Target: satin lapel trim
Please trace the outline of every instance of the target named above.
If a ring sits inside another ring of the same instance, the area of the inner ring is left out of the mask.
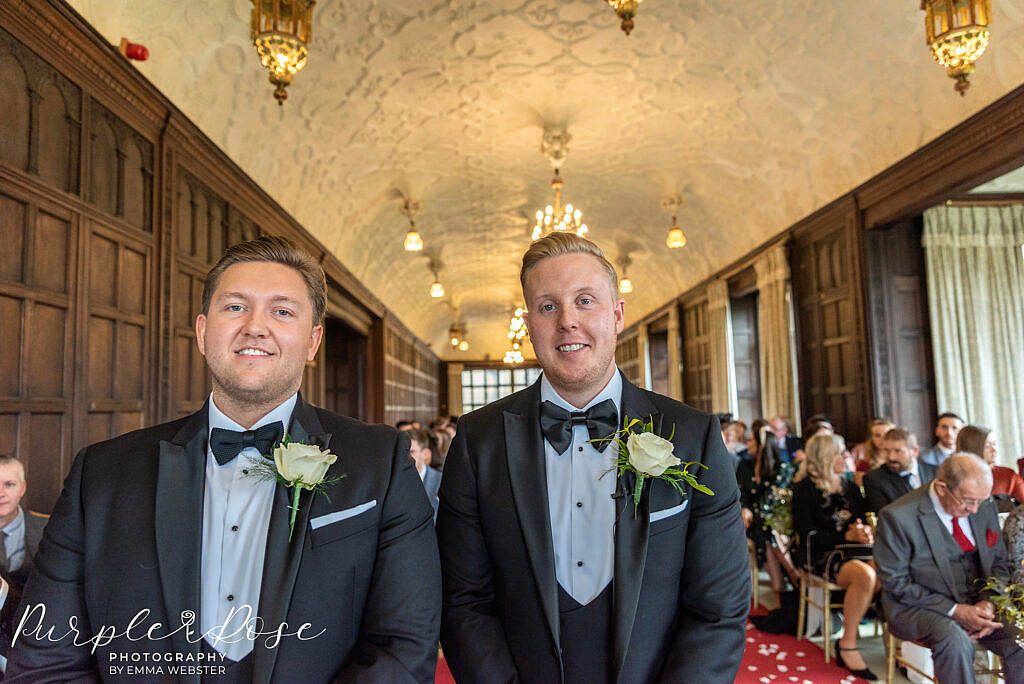
[[[518,412],[511,410],[504,411],[505,449],[513,500],[521,528],[530,564],[539,592],[551,634],[556,645],[560,644],[560,637],[555,566],[549,511],[544,448],[539,419],[539,381],[528,391],[523,393]]]
[[[649,534],[650,494],[652,481],[645,482],[639,508],[634,515],[632,494],[636,476],[628,472],[619,477],[615,494],[616,508],[614,574],[613,584],[614,620],[614,653],[617,678],[625,660],[637,611],[645,565]],[[662,416],[646,396],[623,376],[620,424],[628,417],[643,420],[652,419],[655,433],[661,435],[663,424]]]
[[[934,509],[929,497],[925,496],[919,509],[919,517],[923,532],[931,550],[932,556],[949,591],[949,595],[954,597],[958,595],[954,587],[952,571],[948,561],[948,554],[943,547],[943,539],[950,536],[949,531],[945,528]]]
[[[206,405],[191,417],[172,440],[159,442],[159,460],[156,491],[155,526],[158,564],[169,625],[179,625],[183,612],[194,615],[194,627],[198,631],[200,623],[198,612],[200,608],[201,564],[203,529],[203,501],[205,489],[205,467],[208,424],[207,420],[208,412]],[[171,637],[175,652],[199,654],[201,643],[189,641],[184,630],[178,630]],[[199,682],[198,675],[188,681]]]
[[[306,491],[302,493],[291,541],[289,542],[290,527],[289,522],[293,490],[277,483],[270,518],[261,584],[259,607],[257,613],[262,620],[262,632],[275,631],[286,619],[296,581],[309,524],[312,493]],[[314,409],[303,402],[300,394],[296,404],[288,433],[292,441],[315,444],[324,449],[328,448],[332,435],[323,431]],[[254,642],[252,683],[270,683],[280,643],[274,648],[266,648],[267,637],[260,637]],[[326,477],[333,477],[341,473],[340,457],[327,473]]]

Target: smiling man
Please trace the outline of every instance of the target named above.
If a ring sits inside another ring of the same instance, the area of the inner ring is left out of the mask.
[[[595,244],[571,234],[556,232],[533,243],[523,258],[521,273],[530,337],[543,374],[533,386],[462,417],[446,460],[437,522],[444,586],[442,646],[455,679],[468,682],[571,682],[733,681],[744,649],[744,622],[750,601],[747,556],[734,471],[722,441],[717,418],[633,385],[615,367],[616,338],[624,326],[624,301],[618,297],[616,272]],[[653,421],[657,433],[672,440],[673,454],[684,462],[700,461],[699,482],[715,492],[712,497],[686,487],[684,496],[662,480],[647,479],[636,511],[633,503],[634,475],[614,473],[614,449],[594,440],[611,436],[627,417]]]
[[[191,416],[87,447],[77,455],[43,538],[21,608],[25,617],[8,665],[6,682],[125,680],[125,662],[135,668],[131,681],[236,682],[304,681],[433,682],[440,614],[440,577],[431,506],[410,458],[408,436],[389,427],[367,425],[306,404],[298,391],[306,363],[314,358],[322,339],[327,287],[323,271],[314,259],[283,238],[265,237],[231,247],[207,276],[195,339],[211,373],[212,393],[203,408]],[[292,441],[337,455],[327,471],[325,493],[302,492],[292,528],[293,489],[258,473],[264,458],[286,433]]]

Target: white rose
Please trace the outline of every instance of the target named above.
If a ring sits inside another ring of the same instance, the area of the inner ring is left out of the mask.
[[[274,449],[273,456],[278,471],[285,480],[293,483],[299,481],[307,487],[318,484],[323,480],[330,465],[336,461],[338,457],[325,450],[321,450],[318,446],[296,443],[291,443],[287,446],[279,446]]]
[[[627,446],[630,464],[640,473],[656,477],[660,476],[669,468],[680,464],[681,460],[672,455],[673,447],[672,443],[653,433],[631,433],[627,440]]]

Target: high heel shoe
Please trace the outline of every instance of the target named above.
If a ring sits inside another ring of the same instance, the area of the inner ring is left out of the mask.
[[[841,653],[843,651],[857,651],[857,647],[851,648],[845,648],[841,647],[838,638],[835,643],[835,648],[836,660],[839,665],[849,671],[856,676],[869,681],[877,681],[877,677],[869,668],[858,669],[854,669],[848,666],[844,660]]]

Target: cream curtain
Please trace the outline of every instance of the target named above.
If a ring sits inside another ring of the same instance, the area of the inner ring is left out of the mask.
[[[998,207],[938,207],[925,211],[923,241],[926,263],[927,285],[935,365],[938,410],[958,412],[969,422],[984,425],[997,430],[1000,447],[999,463],[1015,468],[1017,458],[1024,456],[1024,250],[1024,205]]]
[[[712,411],[725,412],[737,413],[738,407],[733,360],[733,350],[729,295],[727,282],[722,279],[716,279],[707,285],[708,303],[709,350],[711,368]]]
[[[792,310],[789,289],[790,274],[785,244],[779,244],[764,252],[754,263],[758,294],[758,334],[762,405],[762,415],[769,419],[776,415],[784,415],[799,425],[799,419],[795,397],[793,353],[791,334],[792,324]]]

